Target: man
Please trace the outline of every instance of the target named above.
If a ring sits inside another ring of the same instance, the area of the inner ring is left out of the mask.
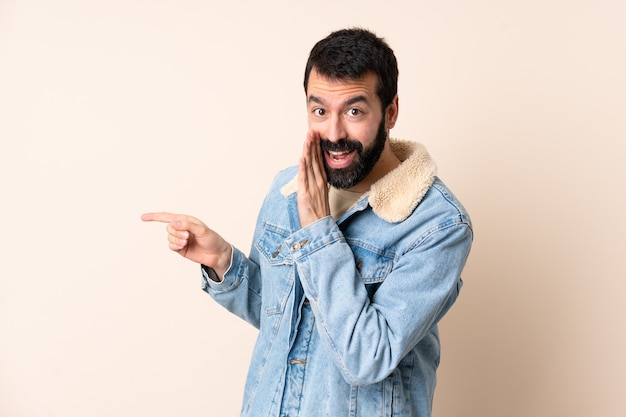
[[[202,265],[203,287],[217,302],[259,329],[245,388],[242,416],[331,416],[430,416],[440,350],[437,324],[456,299],[462,283],[460,276],[471,246],[472,230],[467,212],[435,174],[435,165],[421,144],[388,139],[388,133],[398,119],[397,66],[394,53],[384,41],[362,28],[336,31],[313,46],[306,68],[304,84],[306,94],[309,129],[298,165],[278,173],[260,210],[249,258],[194,217],[167,213],[147,213],[141,219],[168,223],[169,248]]]

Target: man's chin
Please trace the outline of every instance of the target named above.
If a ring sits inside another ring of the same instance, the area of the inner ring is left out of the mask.
[[[355,173],[353,167],[344,168],[340,169],[335,169],[326,167],[326,171],[327,179],[328,183],[335,188],[342,189],[347,189],[352,187],[357,184],[359,179],[355,178]]]

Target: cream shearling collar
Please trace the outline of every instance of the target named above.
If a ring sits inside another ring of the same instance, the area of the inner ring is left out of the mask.
[[[402,163],[397,167],[372,185],[369,191],[363,195],[369,197],[369,203],[376,215],[390,223],[400,222],[407,219],[420,202],[434,181],[436,174],[436,165],[425,148],[421,143],[390,139],[390,145],[393,152]],[[281,193],[286,196],[297,191],[298,187],[297,176],[281,188]]]

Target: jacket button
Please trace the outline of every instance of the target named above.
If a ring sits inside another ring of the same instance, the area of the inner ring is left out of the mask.
[[[296,242],[292,245],[292,249],[295,251],[299,251],[304,245],[308,243],[308,239],[306,239],[300,242]]]

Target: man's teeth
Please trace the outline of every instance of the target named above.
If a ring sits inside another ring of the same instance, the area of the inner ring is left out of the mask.
[[[330,156],[334,158],[335,158],[347,155],[349,152],[346,151],[342,152],[338,152],[328,151]]]

